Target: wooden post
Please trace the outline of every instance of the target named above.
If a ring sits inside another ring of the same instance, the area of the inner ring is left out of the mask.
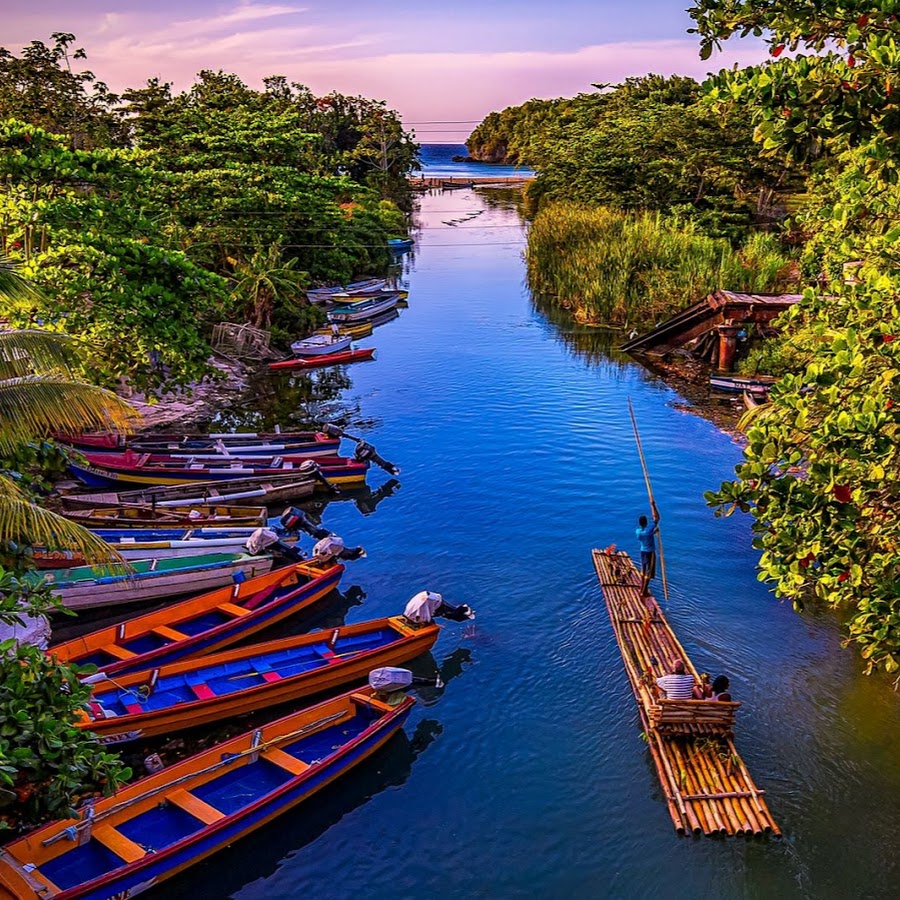
[[[725,324],[716,326],[719,336],[718,361],[718,367],[721,372],[733,372],[734,360],[737,344],[737,335],[742,326],[738,325]]]

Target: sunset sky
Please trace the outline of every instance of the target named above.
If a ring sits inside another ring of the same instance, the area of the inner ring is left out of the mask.
[[[761,44],[734,42],[710,62],[699,61],[695,36],[684,33],[691,23],[684,0],[539,0],[456,0],[440,3],[429,0],[318,0],[276,3],[223,0],[172,0],[107,2],[44,0],[39,4],[17,4],[15,12],[4,15],[0,44],[16,52],[33,38],[49,41],[52,31],[73,32],[88,54],[87,66],[114,89],[137,85],[156,75],[184,89],[201,67],[234,71],[254,87],[268,74],[282,74],[323,94],[333,90],[387,100],[425,143],[461,141],[486,113],[536,97],[571,95],[590,88],[591,82],[613,82],[649,71],[703,76],[712,69],[759,61],[765,56]]]

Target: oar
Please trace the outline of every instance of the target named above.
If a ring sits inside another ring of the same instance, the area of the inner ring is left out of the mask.
[[[646,486],[652,512],[657,510],[645,458],[631,399],[628,396],[628,406]],[[663,546],[661,533],[658,523],[656,531],[659,551],[661,576],[665,600],[668,604],[669,597]]]

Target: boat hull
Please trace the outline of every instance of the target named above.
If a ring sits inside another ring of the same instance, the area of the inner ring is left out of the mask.
[[[236,507],[206,506],[194,506],[171,509],[155,509],[151,507],[120,507],[110,506],[97,509],[64,510],[63,514],[69,519],[90,528],[151,528],[158,527],[185,528],[209,526],[236,527],[261,527],[267,525],[268,515],[265,507],[240,506]]]
[[[302,802],[377,751],[401,728],[415,702],[409,697],[393,708],[376,700],[368,689],[346,694],[233,739],[120,790],[118,794],[95,804],[95,821],[107,826],[105,833],[95,824],[85,848],[69,840],[46,842],[78,822],[71,819],[46,826],[9,845],[0,857],[0,884],[15,900],[38,900],[41,896],[33,886],[41,880],[60,889],[54,900],[108,900],[135,896],[201,861]],[[102,866],[87,867],[92,843],[102,841],[119,849],[118,859],[104,854]],[[244,792],[239,798],[225,800],[227,790],[216,792],[219,777],[227,784],[238,780]],[[203,796],[228,807],[224,810],[202,800]],[[120,839],[124,831],[135,835],[136,841]],[[335,748],[318,749],[330,739]],[[29,878],[24,864],[34,863]]]
[[[286,360],[269,364],[269,369],[275,371],[284,371],[302,369],[308,369],[325,366],[346,364],[374,359],[375,348],[365,348],[324,356]]]
[[[358,303],[334,308],[327,313],[329,321],[339,324],[349,322],[356,322],[371,319],[396,306],[400,296],[393,291],[390,296],[374,298]]]
[[[77,581],[64,581],[62,573],[50,572],[45,573],[45,580],[66,608],[75,610],[107,607],[165,598],[191,592],[204,592],[233,582],[236,575],[241,578],[249,578],[268,572],[274,563],[270,556],[251,557],[233,554],[212,554],[231,558],[213,562],[199,562],[205,557],[194,557],[184,561],[192,563],[171,571],[159,571],[122,575],[115,574]],[[61,570],[66,576],[77,571],[77,568]]]
[[[291,344],[291,349],[295,356],[302,357],[315,357],[344,351],[350,348],[352,338],[348,336],[340,336],[336,338],[332,335],[318,335]]]
[[[290,616],[306,610],[337,588],[345,568],[341,565],[325,565],[303,562],[258,576],[238,584],[233,584],[93,632],[50,648],[48,653],[63,662],[82,665],[90,664],[109,675],[121,674],[184,660],[223,649]]]
[[[369,672],[378,667],[400,665],[432,649],[440,630],[435,624],[414,629],[399,619],[384,619],[231,650],[157,669],[152,673],[145,670],[116,678],[116,684],[102,683],[94,689],[91,706],[96,712],[80,721],[79,726],[101,736],[107,742],[121,743],[209,724],[290,701],[294,701],[366,679]],[[140,700],[134,694],[153,677],[154,692]],[[282,678],[281,672],[289,673],[301,666],[317,666]],[[320,656],[319,649],[327,646],[330,656]],[[212,687],[222,685],[226,692],[216,693]]]

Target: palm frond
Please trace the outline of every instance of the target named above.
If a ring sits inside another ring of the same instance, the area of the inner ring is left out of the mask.
[[[0,299],[11,303],[26,302],[36,302],[43,299],[43,294],[35,285],[22,275],[18,264],[4,256],[0,255]]]
[[[771,413],[774,408],[771,403],[762,403],[755,407],[751,407],[744,412],[738,422],[737,427],[741,432],[745,432],[760,419],[765,417]]]
[[[82,555],[87,563],[104,564],[123,563],[122,558],[100,538],[81,526],[55,513],[31,503],[14,482],[8,476],[0,476],[0,544],[15,544],[26,547],[43,547],[48,549],[73,551]]]
[[[110,391],[85,383],[69,381],[62,376],[45,376],[20,377],[0,381],[0,454],[8,453],[27,441],[46,436],[57,431],[79,433],[86,430],[112,430],[125,433],[132,431],[138,414],[129,404]]]
[[[83,341],[70,335],[31,329],[0,332],[0,379],[25,376],[31,374],[46,374],[61,373],[70,375],[74,373],[81,354],[86,346]]]

